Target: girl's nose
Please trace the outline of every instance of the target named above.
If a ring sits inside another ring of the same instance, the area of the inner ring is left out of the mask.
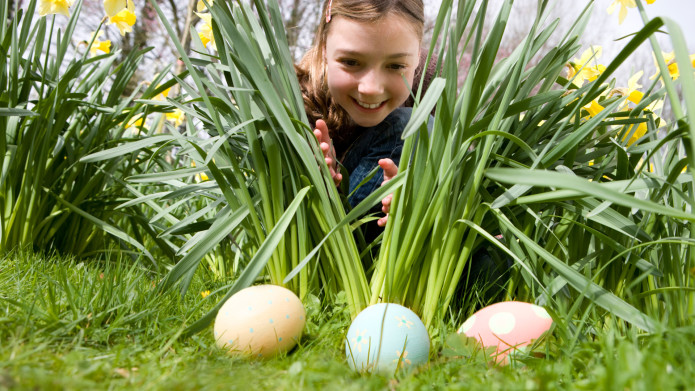
[[[383,82],[381,76],[377,70],[369,70],[360,78],[358,88],[358,93],[366,95],[378,95],[384,92]]]

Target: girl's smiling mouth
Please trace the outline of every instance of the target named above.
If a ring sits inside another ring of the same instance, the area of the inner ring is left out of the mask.
[[[377,110],[383,106],[386,102],[387,101],[383,101],[379,103],[369,103],[363,102],[353,98],[353,100],[360,108],[368,110]]]

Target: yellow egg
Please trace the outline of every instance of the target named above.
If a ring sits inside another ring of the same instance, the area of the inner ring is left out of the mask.
[[[241,290],[229,298],[220,309],[215,320],[214,329],[214,335],[217,345],[232,353],[267,358],[292,349],[300,339],[305,324],[306,312],[299,298],[291,291],[283,287],[272,285],[258,285]]]

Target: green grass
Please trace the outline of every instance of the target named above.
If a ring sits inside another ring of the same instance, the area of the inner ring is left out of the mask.
[[[210,309],[226,289],[225,282],[213,282],[201,273],[192,281],[190,291],[212,290],[212,294],[205,300],[199,295],[158,294],[152,285],[159,277],[124,260],[78,262],[74,259],[15,252],[0,259],[0,389],[164,389],[169,390],[216,389],[341,389],[462,389],[511,390],[544,389],[631,390],[692,389],[691,380],[695,374],[695,329],[679,329],[648,337],[602,330],[589,313],[582,322],[565,320],[579,317],[555,314],[557,322],[551,336],[539,349],[545,358],[527,357],[508,367],[489,366],[482,354],[472,354],[462,345],[446,344],[444,336],[454,331],[459,319],[440,326],[440,334],[433,337],[433,355],[429,364],[417,369],[399,373],[394,379],[377,375],[357,375],[346,366],[343,353],[343,337],[349,325],[349,309],[343,296],[322,301],[312,295],[306,302],[308,322],[302,345],[286,356],[263,361],[252,361],[229,357],[216,347],[210,329],[186,339],[176,339],[183,328]]]

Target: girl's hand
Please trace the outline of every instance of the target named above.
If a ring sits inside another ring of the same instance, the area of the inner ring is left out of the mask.
[[[317,138],[321,150],[324,156],[324,159],[329,169],[332,179],[337,187],[340,183],[343,177],[339,171],[334,149],[329,135],[329,131],[327,125],[324,120],[316,120],[316,129],[314,129],[314,134]]]
[[[390,159],[386,158],[378,161],[379,166],[383,169],[384,173],[384,179],[382,183],[382,186],[398,174],[398,168],[394,162]],[[393,194],[390,194],[383,199],[382,200],[382,211],[387,214],[377,221],[378,226],[383,227],[385,226],[388,219],[388,214],[390,209],[391,202],[393,198]]]

